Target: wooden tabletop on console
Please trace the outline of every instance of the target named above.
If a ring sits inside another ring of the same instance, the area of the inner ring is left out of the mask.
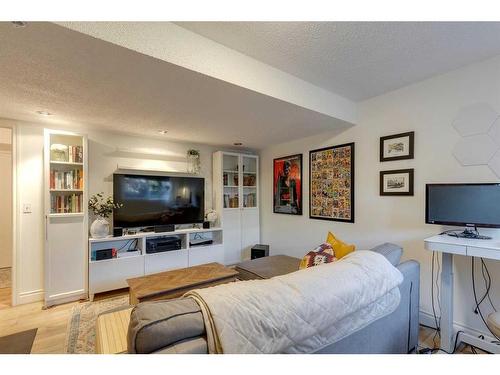
[[[224,266],[218,263],[209,263],[201,265],[158,273],[136,278],[128,279],[130,298],[130,303],[134,304],[148,300],[175,298],[182,296],[185,292],[194,289],[217,285],[228,282],[235,281],[238,274],[236,270]]]

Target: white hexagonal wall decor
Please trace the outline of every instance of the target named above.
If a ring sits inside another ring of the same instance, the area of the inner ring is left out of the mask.
[[[496,174],[499,179],[500,177],[500,151],[498,151],[489,162],[488,165],[491,170]]]
[[[499,116],[499,115],[488,103],[478,103],[462,108],[453,121],[453,126],[463,138],[464,137],[487,133],[490,129],[492,125]]]
[[[498,118],[493,124],[490,129],[488,133],[488,134],[496,143],[500,148],[500,118]]]
[[[486,165],[490,160],[498,149],[498,147],[491,137],[486,134],[466,137],[459,141],[455,146],[453,150],[453,153],[456,158],[463,166],[482,165]]]

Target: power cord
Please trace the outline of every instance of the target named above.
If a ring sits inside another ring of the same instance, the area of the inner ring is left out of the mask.
[[[474,298],[476,305],[476,309],[481,319],[488,330],[493,336],[494,338],[500,342],[500,338],[494,333],[488,325],[483,315],[480,307],[480,303],[483,301],[479,302],[478,302],[475,284],[475,257],[471,257],[471,267],[472,285]],[[489,290],[487,290],[487,293],[489,293]],[[481,260],[483,261],[482,257]]]

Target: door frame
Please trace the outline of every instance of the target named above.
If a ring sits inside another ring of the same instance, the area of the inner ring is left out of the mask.
[[[11,196],[12,198],[11,205],[12,237],[12,259],[11,282],[11,305],[14,306],[17,304],[17,247],[19,240],[17,235],[18,217],[17,188],[17,127],[15,123],[7,120],[0,120],[0,127],[4,128],[11,129]]]

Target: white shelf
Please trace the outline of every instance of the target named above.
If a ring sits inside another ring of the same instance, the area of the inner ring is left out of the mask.
[[[52,213],[47,216],[55,218],[58,217],[80,217],[86,215],[82,212],[78,212],[80,213]]]
[[[73,162],[55,161],[50,161],[51,166],[52,165],[56,165],[73,166],[81,166],[85,165],[83,163]]]
[[[89,243],[111,242],[114,241],[122,241],[139,238],[155,237],[164,236],[195,233],[211,232],[222,231],[222,228],[218,227],[216,228],[210,228],[204,229],[194,228],[184,229],[180,229],[170,232],[162,232],[158,233],[152,232],[142,232],[134,234],[129,235],[117,236],[119,237],[108,236],[104,238],[89,238]]]
[[[50,192],[82,192],[85,190],[81,189],[50,189]]]

